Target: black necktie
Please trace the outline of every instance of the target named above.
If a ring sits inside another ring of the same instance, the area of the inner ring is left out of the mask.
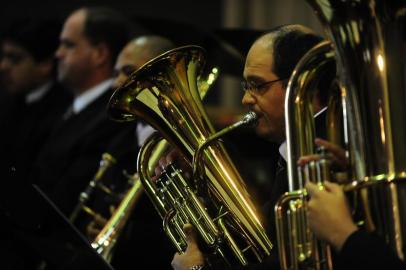
[[[277,166],[275,175],[275,179],[277,179],[279,175],[283,173],[286,169],[286,162],[282,156],[279,156],[279,158],[277,162]]]
[[[67,120],[74,114],[73,110],[73,106],[69,106],[69,107],[64,114],[63,113],[62,119],[66,121]]]
[[[275,223],[275,212],[274,214],[275,205],[280,198],[284,193],[288,191],[288,187],[286,169],[286,162],[280,154],[278,158],[273,181],[272,188],[269,200],[265,205],[265,209],[268,220],[267,232],[272,239],[277,239]]]

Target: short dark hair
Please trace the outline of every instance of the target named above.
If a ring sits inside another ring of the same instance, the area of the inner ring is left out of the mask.
[[[281,79],[289,79],[292,74],[294,69],[303,56],[316,45],[323,41],[324,38],[303,25],[293,24],[279,26],[267,32],[257,39],[269,39],[270,48],[269,48],[273,55],[273,60],[272,71]],[[318,83],[319,87],[317,88],[324,90],[318,92],[319,99],[322,104],[326,104],[328,98],[330,85],[335,77],[336,72],[335,63],[330,63],[323,72],[323,74]],[[286,88],[288,80],[283,80],[283,87]]]
[[[308,51],[323,40],[323,38],[304,26],[298,25],[284,25],[276,29],[276,36],[273,45],[273,60],[274,58],[273,69],[274,73],[280,78],[289,78],[298,62]]]
[[[56,20],[46,19],[42,19],[22,18],[11,23],[5,30],[1,36],[2,42],[11,42],[25,49],[33,57],[35,61],[40,62],[47,60],[52,59],[59,44],[59,35],[61,30],[62,24]]]
[[[270,48],[269,48],[273,55],[273,63],[272,70],[280,79],[288,79],[291,75],[296,65],[304,55],[308,51],[317,44],[324,40],[323,38],[315,33],[310,29],[301,25],[294,24],[292,25],[282,25],[268,31],[257,39],[269,39]]]
[[[86,17],[84,25],[84,34],[91,44],[96,45],[96,44],[105,43],[108,47],[111,53],[111,65],[113,67],[118,55],[122,49],[132,37],[131,24],[130,20],[118,12],[112,9],[104,7],[85,7]]]

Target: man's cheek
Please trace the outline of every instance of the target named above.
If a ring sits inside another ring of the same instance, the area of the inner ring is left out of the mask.
[[[262,131],[266,129],[267,129],[268,125],[269,125],[266,119],[262,117],[262,118],[259,119],[257,127],[257,131]]]

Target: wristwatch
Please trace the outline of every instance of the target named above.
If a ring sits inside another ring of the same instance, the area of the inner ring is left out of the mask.
[[[190,270],[202,270],[204,267],[204,265],[195,265],[191,267]]]

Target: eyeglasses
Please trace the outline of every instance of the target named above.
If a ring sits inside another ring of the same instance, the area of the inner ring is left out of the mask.
[[[8,61],[13,65],[17,65],[24,61],[28,58],[28,55],[24,54],[25,53],[11,52],[5,52],[7,53],[0,54],[0,61]]]
[[[268,86],[272,83],[274,83],[280,81],[286,80],[286,78],[281,78],[283,79],[279,79],[265,82],[258,84],[252,81],[247,81],[243,80],[241,83],[242,89],[244,92],[248,92],[247,91],[252,94],[259,94],[263,92],[264,90],[268,89]]]

